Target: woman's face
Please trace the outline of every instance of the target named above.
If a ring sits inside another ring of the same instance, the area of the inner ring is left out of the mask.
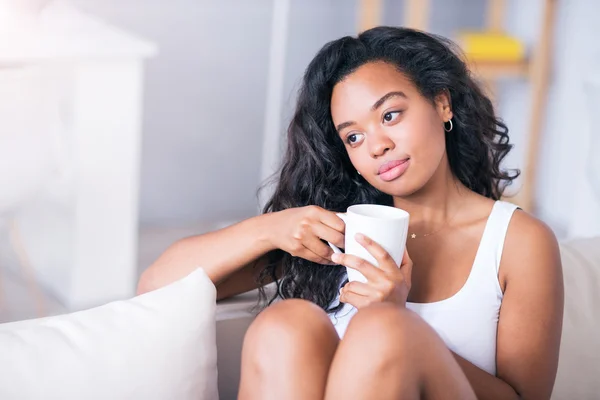
[[[448,168],[445,145],[444,122],[453,117],[447,95],[439,95],[433,104],[421,95],[413,83],[393,66],[383,62],[365,64],[334,86],[331,101],[331,113],[334,124],[345,145],[352,164],[369,183],[383,192],[398,197],[408,196],[418,191],[428,183],[437,171]]]

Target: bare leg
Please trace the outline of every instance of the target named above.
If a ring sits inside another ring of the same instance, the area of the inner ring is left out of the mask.
[[[477,399],[466,377],[452,355],[443,342],[430,326],[417,315],[410,311],[390,304],[375,304],[360,310],[352,320],[335,356],[331,368],[326,391],[325,399],[458,399],[462,400]]]
[[[271,306],[261,313],[251,325],[244,339],[242,354],[242,366],[239,399],[281,400],[308,399],[323,399],[329,369],[339,341],[338,336],[326,313],[315,304],[302,300],[285,300]]]

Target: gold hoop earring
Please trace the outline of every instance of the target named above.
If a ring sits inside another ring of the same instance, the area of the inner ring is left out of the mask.
[[[446,127],[446,121],[444,124],[444,130],[447,132],[449,132],[453,130],[453,123],[451,118],[447,123],[451,124],[449,128]]]

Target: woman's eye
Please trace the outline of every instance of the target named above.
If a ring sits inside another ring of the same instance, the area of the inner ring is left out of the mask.
[[[401,112],[402,111],[391,111],[393,112],[389,112],[385,113],[383,118],[385,122],[391,122],[397,118]]]
[[[346,140],[348,144],[356,144],[362,141],[364,136],[363,134],[359,134],[355,133],[347,136]]]

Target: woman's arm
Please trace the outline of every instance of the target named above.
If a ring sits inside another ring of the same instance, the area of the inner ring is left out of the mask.
[[[504,297],[499,318],[497,342],[497,377],[493,376],[458,356],[454,355],[475,391],[478,399],[550,399],[558,366],[558,357],[562,328],[563,306],[563,289],[562,270],[558,244],[551,230],[541,222],[521,211],[517,211],[511,222],[506,239],[500,267],[500,282],[504,284]]]
[[[217,288],[217,298],[221,299],[256,288],[256,278],[265,265],[265,255],[272,250],[280,249],[292,255],[320,264],[331,264],[332,249],[322,241],[324,240],[343,248],[345,224],[335,213],[315,206],[307,206],[274,212],[251,218],[229,227],[213,232],[180,240],[168,248],[142,275],[138,288],[138,293],[148,292],[180,279],[199,267],[204,269]]]
[[[255,289],[259,287],[258,280],[260,274],[266,265],[267,257],[262,257],[245,266],[228,277],[216,285],[217,291],[217,300],[221,300],[241,294]],[[269,278],[260,283],[266,285],[273,281]]]
[[[217,287],[217,297],[220,299],[257,288],[256,277],[264,265],[263,256],[274,248],[268,235],[270,222],[269,218],[270,214],[254,217],[218,231],[179,240],[168,248],[141,276],[138,287],[138,294],[154,290],[180,279],[199,267],[203,267],[209,277]]]
[[[477,396],[478,400],[518,400],[520,398],[513,387],[505,381],[485,371],[456,354],[453,353],[454,357],[463,371]]]
[[[558,366],[558,359],[562,328],[564,301],[563,277],[558,243],[552,231],[544,224],[523,212],[518,211],[513,218],[514,222],[510,225],[505,246],[506,251],[501,264],[501,272],[505,283],[504,297],[499,319],[497,346],[497,375],[511,385],[523,399],[550,399]]]

